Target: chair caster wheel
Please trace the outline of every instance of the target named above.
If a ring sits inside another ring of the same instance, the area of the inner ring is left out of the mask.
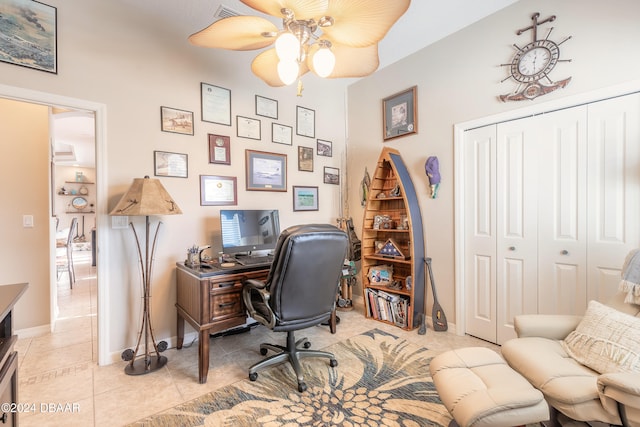
[[[298,391],[301,392],[301,393],[306,391],[307,390],[307,386],[306,383],[302,382],[298,383]]]
[[[265,348],[261,348],[260,350],[260,354],[263,356],[265,356],[268,352],[269,351]]]
[[[311,343],[308,341],[306,341],[303,345],[304,348],[307,349],[311,347]]]
[[[252,381],[252,382],[257,380],[258,376],[258,374],[256,373],[250,373],[249,376],[250,381]]]
[[[330,366],[332,367],[334,367],[338,366],[338,361],[335,359],[330,359]]]

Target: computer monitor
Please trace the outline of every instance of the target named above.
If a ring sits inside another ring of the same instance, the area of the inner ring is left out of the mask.
[[[245,253],[249,254],[254,251],[258,251],[271,250],[275,249],[280,232],[279,214],[278,210],[220,210],[220,225],[222,237],[222,245],[223,253],[228,254],[238,254]]]

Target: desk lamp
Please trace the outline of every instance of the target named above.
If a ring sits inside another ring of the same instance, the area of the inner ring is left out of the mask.
[[[122,197],[110,214],[114,216],[146,216],[145,248],[144,259],[136,230],[132,222],[129,224],[135,236],[141,270],[143,289],[143,318],[135,350],[127,349],[122,354],[122,359],[130,362],[125,368],[125,373],[129,375],[140,375],[152,372],[163,367],[167,362],[167,358],[158,354],[167,348],[166,342],[162,341],[156,345],[150,318],[150,277],[157,240],[158,232],[162,223],[159,222],[155,232],[151,249],[149,244],[150,238],[150,215],[168,215],[183,214],[180,209],[158,179],[150,179],[148,175],[143,178],[135,178],[129,189]],[[137,354],[144,339],[144,355]],[[150,347],[151,343],[156,354],[152,356]]]

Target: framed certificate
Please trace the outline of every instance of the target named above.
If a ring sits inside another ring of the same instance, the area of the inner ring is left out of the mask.
[[[187,154],[167,152],[163,151],[154,151],[154,172],[155,176],[175,177],[188,178],[188,158]]]
[[[274,119],[278,119],[278,101],[268,98],[257,95],[255,95],[255,105],[256,115],[267,117]]]
[[[272,142],[277,143],[288,145],[292,145],[292,134],[293,130],[292,127],[275,123],[272,123]]]
[[[314,138],[315,136],[315,112],[314,110],[299,106],[297,107],[296,134],[302,136]]]
[[[261,139],[261,124],[260,120],[250,118],[241,116],[236,116],[237,120],[237,136],[240,137],[259,140]]]
[[[215,123],[224,125],[231,126],[231,90],[205,83],[201,83],[201,109],[202,121]]]
[[[237,194],[236,177],[204,175],[200,175],[200,190],[201,198],[200,205],[205,206],[237,205]]]

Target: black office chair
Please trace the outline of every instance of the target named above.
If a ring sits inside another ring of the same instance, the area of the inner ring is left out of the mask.
[[[260,344],[260,353],[266,356],[268,349],[278,353],[250,367],[249,372],[249,379],[254,382],[258,376],[257,371],[263,368],[289,361],[297,376],[298,390],[303,393],[307,387],[304,381],[300,359],[304,357],[322,357],[329,358],[331,367],[337,366],[337,361],[333,354],[321,351],[309,350],[310,344],[306,338],[295,341],[294,331],[318,325],[328,321],[335,307],[338,286],[347,250],[348,240],[346,233],[336,227],[326,224],[313,224],[289,227],[280,234],[276,247],[272,266],[265,282],[251,279],[244,282],[243,299],[250,316],[274,331],[287,332],[287,346]]]

